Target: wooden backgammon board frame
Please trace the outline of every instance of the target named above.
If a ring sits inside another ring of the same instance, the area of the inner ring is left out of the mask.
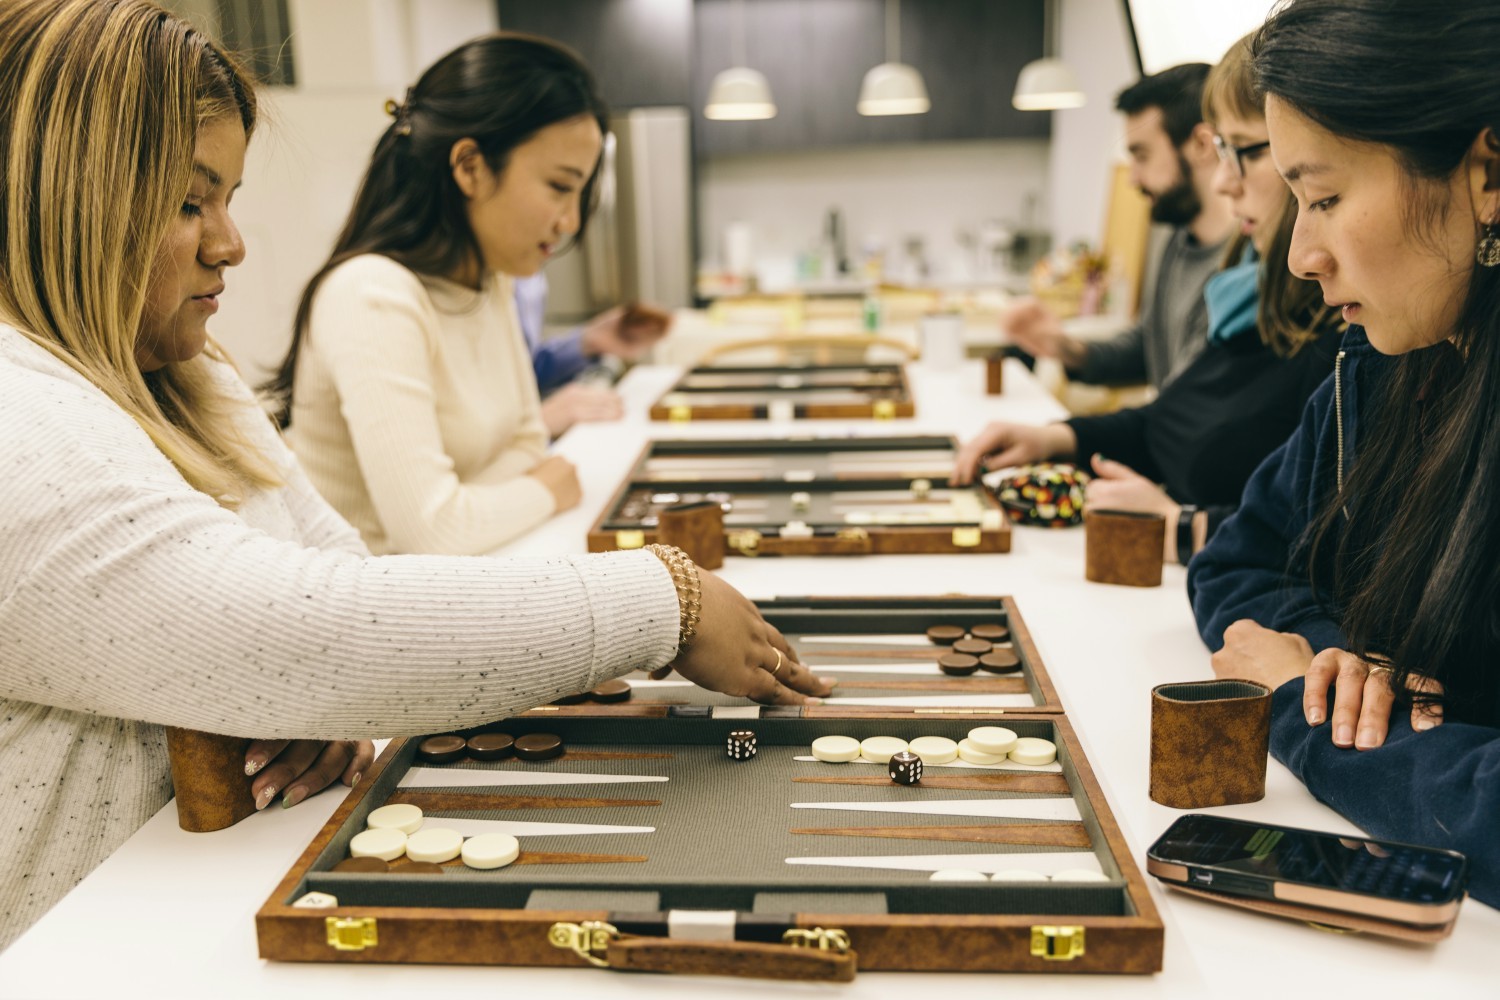
[[[651,458],[676,452],[743,455],[757,450],[766,455],[808,454],[824,455],[837,451],[879,450],[908,446],[924,449],[942,447],[957,451],[957,441],[950,436],[923,435],[900,437],[817,438],[647,441],[627,475],[588,532],[587,543],[590,553],[637,548],[658,541],[656,529],[620,519],[619,512],[633,491],[652,488],[660,492],[739,492],[789,497],[796,492],[834,493],[858,490],[905,490],[913,485],[910,477],[835,476],[810,472],[773,478],[729,477],[670,482],[646,478],[644,471]],[[783,533],[785,526],[763,525],[757,528],[725,525],[725,553],[752,556],[1007,553],[1011,547],[1011,524],[993,493],[978,482],[959,490],[972,491],[985,513],[981,524],[945,525],[899,524],[824,525],[810,533]],[[932,481],[932,488],[949,489],[944,482]]]
[[[888,419],[914,417],[915,405],[904,364],[836,364],[830,365],[707,366],[690,368],[678,382],[649,408],[650,420],[679,423],[706,420],[832,419]],[[839,387],[797,384],[812,374],[826,375],[847,373],[854,379],[861,375],[889,375],[891,385],[865,388],[849,386],[843,390],[869,397],[856,402],[822,402],[810,397]],[[718,375],[762,375],[766,381],[760,386],[694,389],[687,384],[694,378]],[[710,395],[743,397],[743,401],[696,402],[694,396],[705,397]]]
[[[587,788],[655,790],[649,838],[720,833],[713,822],[780,858],[778,837],[835,830],[789,830],[780,797],[818,797],[823,777],[780,779],[805,767],[822,773],[877,774],[874,765],[791,764],[818,735],[961,735],[976,725],[999,725],[1056,742],[1061,773],[1047,793],[1056,800],[1064,783],[1088,837],[1079,857],[1097,860],[1105,882],[945,883],[853,869],[855,876],[806,875],[807,868],[706,877],[688,861],[685,875],[633,877],[627,864],[610,866],[611,874],[562,874],[546,864],[519,862],[493,881],[486,872],[418,874],[331,872],[370,810],[399,793],[407,801],[434,793],[397,788],[415,761],[416,739],[393,741],[302,854],[255,916],[261,957],[286,961],[514,965],[584,968],[591,964],[628,969],[847,981],[856,970],[1076,973],[1149,973],[1161,970],[1164,926],[1066,714],[1046,711],[1006,713],[935,711],[913,714],[830,714],[819,706],[724,710],[695,707],[640,714],[606,704],[536,712],[471,732],[557,733],[590,769],[682,766],[673,784],[587,784]],[[975,622],[989,621],[1003,607],[1017,645],[1031,640],[1009,598],[907,599],[893,599],[907,613],[927,602],[951,615],[955,605],[973,607]],[[529,908],[532,893],[548,893],[542,905],[561,899],[607,900],[644,890],[659,905],[650,911],[603,906]],[[776,900],[844,900],[880,896],[882,907],[800,908],[773,912],[757,904],[766,892]],[[728,732],[753,728],[761,741],[759,759],[736,762],[723,755]],[[712,914],[722,922],[717,940],[680,932],[682,916]],[[631,747],[673,757],[673,763],[606,761]],[[306,909],[291,904],[310,890],[341,897],[334,908]],[[885,822],[902,814],[833,813],[835,823]],[[883,842],[917,845],[899,855],[930,854],[946,836]],[[721,780],[735,783],[732,799],[747,806],[724,817]],[[570,763],[567,754],[553,762],[497,762],[507,770]],[[818,608],[819,599],[794,599],[783,606]],[[857,845],[873,839],[856,831],[839,842]],[[1029,666],[1042,678],[1046,674],[1032,647]],[[828,599],[835,612],[852,599]]]

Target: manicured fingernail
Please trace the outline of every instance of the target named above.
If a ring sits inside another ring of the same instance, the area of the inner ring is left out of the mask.
[[[1426,731],[1434,728],[1437,724],[1435,720],[1428,718],[1421,718],[1415,723],[1414,728],[1418,731]]]
[[[811,705],[817,705],[822,704],[822,699],[817,697],[808,697],[805,703]]]
[[[350,782],[350,788],[353,788],[357,786],[362,777],[362,772],[357,772],[352,778]]]
[[[1334,737],[1334,744],[1341,746],[1348,746],[1351,744],[1353,735],[1352,727],[1346,724],[1341,724],[1336,729]]]
[[[257,810],[263,810],[275,796],[278,790],[274,785],[269,785],[263,789],[257,798],[256,803]]]
[[[301,786],[297,786],[288,790],[283,796],[282,801],[283,808],[290,808],[297,804],[305,798],[307,793],[305,788]]]
[[[1317,708],[1312,708],[1307,711],[1306,715],[1307,723],[1311,726],[1319,726],[1324,720],[1324,715],[1322,710]]]
[[[827,677],[820,677],[819,680],[825,685],[829,687],[835,687],[839,682],[837,678]]]
[[[265,765],[266,760],[259,758],[247,758],[244,768],[244,772],[246,776],[252,776],[258,773]]]
[[[1377,737],[1376,732],[1372,729],[1367,728],[1359,730],[1356,741],[1356,746],[1361,749],[1366,749],[1374,747],[1377,743]]]

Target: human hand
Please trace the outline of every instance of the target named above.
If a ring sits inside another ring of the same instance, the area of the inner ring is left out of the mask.
[[[1085,487],[1085,506],[1094,508],[1160,514],[1171,522],[1180,514],[1181,508],[1156,484],[1127,465],[1095,454],[1091,463],[1095,476]]]
[[[1327,696],[1330,683],[1335,689],[1331,731],[1335,746],[1368,750],[1382,745],[1388,733],[1388,725],[1395,698],[1389,682],[1391,672],[1389,667],[1373,664],[1347,651],[1328,648],[1314,657],[1307,673],[1303,698],[1304,713],[1310,727],[1320,725],[1328,715]],[[1441,704],[1417,702],[1411,710],[1411,725],[1414,730],[1425,731],[1443,723]],[[1407,684],[1411,691],[1440,694],[1443,689],[1439,683],[1427,677],[1410,677]]]
[[[988,425],[974,438],[964,444],[958,453],[950,480],[953,485],[968,485],[979,473],[981,464],[993,469],[1027,464],[1049,458],[1070,456],[1076,451],[1077,439],[1071,428],[1065,424],[1034,426],[996,422]]]
[[[1082,351],[1062,330],[1061,322],[1054,313],[1034,297],[1027,296],[1016,299],[1000,315],[1000,328],[1013,344],[1037,358],[1061,358],[1065,364],[1077,364],[1071,356],[1076,354],[1081,362]]]
[[[763,704],[816,703],[816,696],[827,696],[834,683],[818,677],[798,661],[795,651],[776,628],[767,623],[754,603],[715,575],[700,568],[701,606],[699,627],[687,650],[669,665],[695,684],[722,693],[745,697]]]
[[[639,303],[632,303],[625,306],[618,306],[598,315],[585,326],[581,339],[581,347],[585,354],[592,355],[608,354],[632,361],[639,360],[650,347],[667,333],[672,323],[672,314],[655,307]]]
[[[1298,634],[1277,632],[1248,619],[1240,619],[1225,629],[1223,647],[1211,657],[1211,666],[1219,679],[1240,679],[1258,682],[1273,690],[1305,674],[1314,658],[1308,641]]]
[[[623,404],[619,395],[613,389],[603,386],[571,382],[556,390],[541,403],[541,416],[551,436],[555,439],[578,422],[595,422],[619,420],[623,415]]]
[[[257,775],[250,788],[258,811],[264,809],[281,791],[283,807],[288,808],[315,794],[340,778],[346,786],[354,787],[374,760],[374,746],[369,740],[322,741],[318,740],[253,740],[246,752],[246,774]]]
[[[556,511],[567,510],[577,505],[581,499],[581,486],[578,480],[576,468],[571,462],[559,455],[551,455],[530,470],[527,474],[541,482],[553,496]]]

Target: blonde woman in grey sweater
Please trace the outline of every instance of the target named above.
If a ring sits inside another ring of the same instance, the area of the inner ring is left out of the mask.
[[[507,560],[433,556],[371,557],[353,530],[320,499],[205,329],[245,248],[228,212],[257,112],[252,85],[229,58],[186,24],[145,0],[2,0],[0,21],[0,427],[0,785],[6,792],[6,822],[0,825],[0,947],[4,947],[165,804],[171,793],[162,726],[171,725],[256,738],[247,761],[258,803],[294,803],[339,779],[352,786],[371,762],[366,736],[414,734],[478,725],[632,670],[669,664],[703,686],[769,703],[793,703],[826,690],[743,596],[671,551]]]

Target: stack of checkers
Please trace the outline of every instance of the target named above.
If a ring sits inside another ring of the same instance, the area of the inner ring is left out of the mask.
[[[998,647],[997,643],[1005,642],[1010,638],[1009,628],[999,624],[977,624],[967,629],[956,625],[936,625],[927,630],[927,637],[936,644],[949,646],[952,651],[941,654],[937,662],[943,673],[953,676],[967,676],[981,669],[994,673],[1012,673],[1021,670],[1021,660],[1013,649]]]
[[[418,744],[416,755],[426,763],[439,764],[453,763],[465,758],[480,761],[495,761],[514,756],[523,760],[539,761],[559,757],[565,749],[560,737],[552,734],[529,734],[514,738],[506,733],[485,732],[466,738],[457,734],[447,734],[427,737]]]
[[[920,783],[924,766],[945,765],[958,760],[977,765],[995,765],[1007,760],[1026,765],[1045,765],[1056,761],[1056,745],[1050,741],[1032,737],[1020,738],[1011,730],[998,727],[980,727],[970,731],[967,738],[958,742],[942,736],[921,736],[909,741],[889,736],[870,737],[862,741],[846,736],[833,735],[820,737],[812,743],[812,754],[816,759],[829,763],[843,763],[858,760],[887,764],[889,777],[897,783],[910,785]]]
[[[617,703],[627,701],[632,697],[633,689],[629,682],[619,677],[604,682],[592,690],[563,696],[554,700],[552,705],[570,705],[588,702],[609,703]]]

